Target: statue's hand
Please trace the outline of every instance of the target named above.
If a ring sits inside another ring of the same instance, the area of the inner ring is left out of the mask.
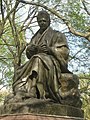
[[[26,50],[26,54],[28,59],[30,59],[33,55],[37,54],[37,50],[38,50],[36,45],[32,44],[28,46]]]
[[[48,47],[48,46],[44,44],[45,45],[40,45],[38,49],[40,51],[38,52],[50,54],[50,47]]]
[[[34,44],[32,44],[31,46],[30,44],[29,51],[32,52],[36,53],[38,48],[39,47]]]

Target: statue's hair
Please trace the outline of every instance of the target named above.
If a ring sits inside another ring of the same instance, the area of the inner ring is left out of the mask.
[[[44,10],[40,11],[39,11],[37,16],[37,20],[38,22],[41,17],[46,17],[49,22],[50,22],[50,17],[49,13]]]

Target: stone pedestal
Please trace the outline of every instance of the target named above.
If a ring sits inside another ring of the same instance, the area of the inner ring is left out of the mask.
[[[85,120],[83,118],[75,117],[59,116],[53,115],[47,115],[33,114],[14,114],[12,115],[4,115],[0,116],[0,120]]]
[[[41,115],[39,114],[46,115],[51,115],[62,116],[66,116],[78,118],[82,118],[83,120],[83,111],[80,109],[75,107],[64,105],[54,103],[49,100],[42,100],[38,99],[40,100],[34,99],[28,99],[30,100],[23,102],[25,103],[21,102],[13,103],[6,104],[3,106],[2,107],[0,110],[0,113],[3,114],[17,114],[21,113],[19,114],[23,113],[21,114],[31,113]],[[35,118],[34,120],[36,120]]]

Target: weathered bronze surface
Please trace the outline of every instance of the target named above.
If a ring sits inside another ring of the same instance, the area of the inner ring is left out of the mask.
[[[58,103],[62,104],[66,104],[71,105],[77,107],[81,107],[81,102],[79,98],[79,94],[78,87],[79,82],[78,78],[69,71],[67,67],[68,66],[68,62],[69,50],[67,41],[64,34],[58,31],[54,30],[50,27],[50,18],[49,14],[45,11],[40,11],[37,16],[37,21],[40,28],[32,38],[29,45],[27,46],[26,53],[27,58],[29,59],[28,62],[19,68],[17,70],[14,77],[13,89],[15,98],[14,100],[17,99],[24,99],[33,98],[42,99],[46,99],[48,98],[53,100]]]
[[[29,60],[23,65],[17,69],[17,70],[14,76],[13,89],[13,93],[7,96],[4,103],[5,103],[6,106],[10,106],[10,103],[18,103],[33,100],[38,100],[40,103],[40,100],[44,100],[44,101],[48,100],[48,99],[52,101],[53,104],[57,103],[59,106],[59,104],[71,106],[78,108],[81,108],[82,103],[80,99],[80,96],[78,88],[79,82],[79,80],[77,76],[72,73],[68,70],[68,63],[69,51],[68,44],[66,38],[64,34],[58,31],[54,30],[50,27],[50,18],[49,14],[45,11],[40,11],[37,16],[37,21],[40,28],[32,38],[29,45],[27,46],[26,51],[26,55]]]

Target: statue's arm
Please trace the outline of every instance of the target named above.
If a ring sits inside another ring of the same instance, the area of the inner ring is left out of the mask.
[[[56,52],[54,53],[58,55],[58,59],[60,57],[61,58],[62,57],[66,62],[67,63],[68,63],[69,55],[69,49],[65,46],[59,46],[61,47],[56,47],[54,52]]]
[[[59,62],[62,67],[63,71],[64,72],[68,72],[67,69],[68,62],[69,54],[69,50],[68,45],[66,40],[65,35],[64,35],[60,33],[61,34],[57,35],[57,41],[54,45],[54,46],[50,48],[51,50],[51,55],[55,57]]]
[[[69,54],[69,49],[67,41],[65,35],[63,33],[57,32],[56,37],[57,35],[56,39],[57,39],[54,45],[53,46],[52,48],[51,46],[51,53],[54,54],[52,53],[56,54],[57,57],[60,58],[62,57],[66,62],[68,62]]]

